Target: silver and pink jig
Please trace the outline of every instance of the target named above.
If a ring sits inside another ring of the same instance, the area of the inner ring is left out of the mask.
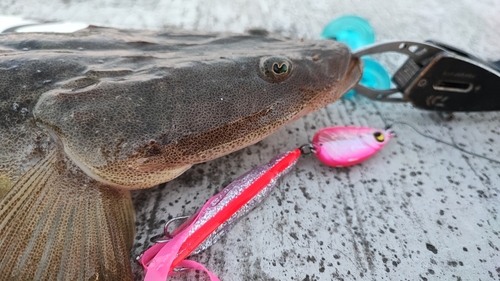
[[[182,224],[172,232],[167,231],[172,222],[186,217],[175,218],[166,223],[164,233],[151,239],[155,244],[138,258],[146,271],[145,281],[155,281],[164,280],[180,269],[193,269],[205,271],[212,281],[220,280],[202,265],[194,261],[186,260],[188,256],[198,253],[209,247],[229,231],[236,222],[261,203],[271,192],[276,182],[296,164],[300,155],[312,153],[324,164],[334,167],[343,167],[355,165],[371,157],[386,145],[389,140],[395,136],[391,130],[381,130],[365,127],[329,127],[318,131],[314,136],[312,143],[278,155],[266,164],[257,167],[239,177],[217,194],[208,200],[197,213],[190,217]]]

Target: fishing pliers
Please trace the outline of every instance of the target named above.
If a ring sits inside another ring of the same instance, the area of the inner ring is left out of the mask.
[[[355,52],[355,56],[360,57],[379,53],[394,52],[402,54],[408,57],[401,67],[395,72],[392,78],[395,88],[384,90],[377,90],[358,84],[355,88],[356,92],[373,100],[395,102],[409,102],[414,106],[418,108],[443,112],[472,111],[491,111],[500,110],[500,61],[490,62],[482,60],[456,48],[434,41],[418,42],[402,41],[391,42],[371,45]]]

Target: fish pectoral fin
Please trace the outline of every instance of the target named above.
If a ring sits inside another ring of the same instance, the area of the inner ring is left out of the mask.
[[[129,251],[133,241],[134,229],[134,216],[133,207],[129,192],[110,188],[88,177],[68,159],[57,152],[52,152],[36,164],[14,184],[4,199],[0,201],[0,270],[2,278],[11,280],[132,280]]]
[[[11,180],[9,176],[0,173],[0,201],[4,198],[13,185]]]

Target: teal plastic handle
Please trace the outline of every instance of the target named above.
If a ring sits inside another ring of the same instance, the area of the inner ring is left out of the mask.
[[[360,48],[375,43],[375,34],[371,25],[363,18],[353,15],[348,15],[336,19],[327,24],[320,36],[324,39],[329,39],[338,41],[343,43],[350,47],[353,51]],[[376,89],[387,89],[391,86],[390,77],[388,73],[382,65],[375,61],[369,58],[363,58],[364,64],[364,69],[362,78],[360,82],[364,86]],[[355,95],[355,91],[352,90],[344,95],[344,98],[350,98]]]

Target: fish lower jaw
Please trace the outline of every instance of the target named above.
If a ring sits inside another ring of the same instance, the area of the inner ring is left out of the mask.
[[[70,160],[87,175],[91,178],[101,183],[118,189],[129,190],[133,190],[149,188],[162,183],[167,182],[175,178],[191,167],[191,165],[182,165],[177,167],[166,169],[152,169],[148,170],[135,167],[135,165],[128,164],[119,165],[120,169],[113,169],[113,167],[89,167],[83,163],[69,150],[65,148],[64,151]]]

